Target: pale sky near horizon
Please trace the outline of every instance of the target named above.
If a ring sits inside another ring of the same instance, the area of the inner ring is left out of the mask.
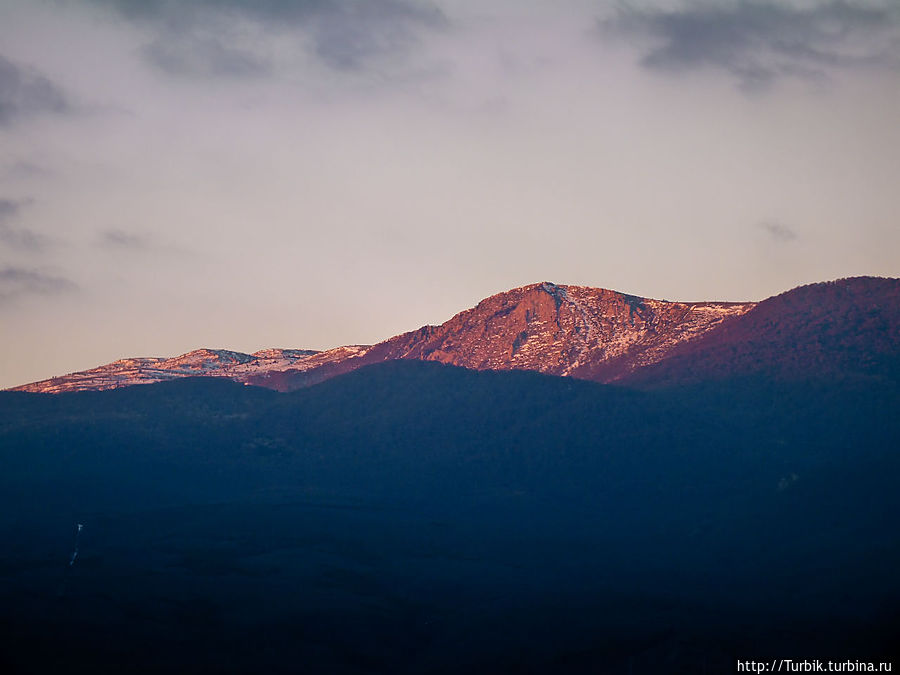
[[[171,356],[201,347],[254,351],[266,347],[322,348],[375,341],[447,318],[496,292],[538,281],[584,285],[673,300],[758,300],[801,284],[855,275],[900,276],[900,5],[892,0],[792,1],[380,0],[0,0],[0,388],[96,366],[126,356]]]

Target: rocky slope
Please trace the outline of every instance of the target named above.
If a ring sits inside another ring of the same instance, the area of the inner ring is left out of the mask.
[[[315,369],[334,360],[344,360],[352,357],[363,348],[350,346],[324,351],[293,349],[266,349],[250,354],[226,350],[198,349],[173,358],[149,357],[121,359],[99,367],[17,387],[11,390],[47,393],[57,393],[73,391],[103,390],[138,384],[147,384],[192,376],[227,377],[244,383],[263,373],[290,369],[298,373],[307,368]]]
[[[744,315],[755,303],[683,303],[647,299],[603,289],[557,285],[545,282],[516,289],[490,297],[440,326],[428,327],[393,338],[370,351],[381,359],[413,358],[484,370],[520,369],[608,382],[634,370],[662,360],[675,345],[694,340],[726,321]]]

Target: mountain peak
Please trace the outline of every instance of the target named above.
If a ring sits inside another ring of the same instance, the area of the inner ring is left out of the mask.
[[[461,312],[444,324],[400,335],[388,341],[386,349],[373,348],[385,358],[415,358],[479,369],[523,369],[609,381],[634,368],[659,360],[675,343],[692,339],[727,319],[747,312],[754,303],[678,303],[646,299],[606,289],[564,285],[544,281],[508,290],[486,298],[473,308]]]

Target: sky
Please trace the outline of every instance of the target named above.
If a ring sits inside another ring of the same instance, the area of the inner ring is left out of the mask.
[[[318,348],[373,343],[428,323],[437,324],[493,293],[540,281],[609,288],[647,297],[675,300],[758,300],[802,284],[856,275],[900,276],[900,7],[895,0],[788,1],[490,0],[0,0],[0,387],[12,386],[132,356],[173,356],[202,346],[252,352],[265,347]]]

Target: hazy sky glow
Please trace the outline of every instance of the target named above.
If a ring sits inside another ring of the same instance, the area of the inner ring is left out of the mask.
[[[900,8],[894,0],[823,2],[629,2],[525,0],[196,0],[0,0],[0,388],[78,370],[126,356],[173,355],[203,346],[253,351],[265,347],[321,348],[374,341],[448,317],[493,293],[540,280],[612,288],[645,296],[684,300],[756,300],[803,283],[862,274],[900,276]]]

